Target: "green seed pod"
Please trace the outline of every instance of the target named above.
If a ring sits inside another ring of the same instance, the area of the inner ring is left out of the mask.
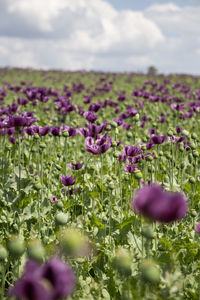
[[[154,237],[154,233],[151,226],[144,226],[141,230],[142,235],[146,238],[149,239],[153,239]]]
[[[126,136],[128,137],[126,138],[132,138],[133,136],[131,132],[127,132]]]
[[[138,170],[133,173],[135,179],[136,178],[138,180],[142,179],[143,177],[142,173],[140,173],[142,172]]]
[[[4,261],[7,257],[8,256],[8,252],[7,252],[6,248],[1,245],[0,246],[0,261]]]
[[[181,145],[179,149],[180,152],[184,152],[184,147]]]
[[[188,155],[188,159],[190,163],[192,162],[193,158],[192,153],[189,153]]]
[[[12,236],[10,240],[8,240],[7,244],[7,248],[10,254],[15,257],[17,258],[21,256],[24,252],[25,250],[24,243],[23,239],[17,236]]]
[[[115,186],[116,185],[112,182],[110,182],[108,186],[108,189],[113,190],[114,190]]]
[[[195,184],[195,178],[194,177],[190,177],[189,180],[189,181],[191,184]]]
[[[66,138],[69,137],[69,132],[65,130],[63,131],[62,132],[62,136]]]
[[[153,161],[153,157],[150,155],[147,156],[147,161]]]
[[[37,134],[33,134],[35,135],[33,136],[35,140],[41,139],[40,138],[38,134],[39,133],[35,133]]]
[[[159,151],[159,156],[162,157],[163,155],[163,151]]]
[[[114,147],[118,146],[117,145],[117,142],[116,141],[112,141],[112,142],[111,146]]]
[[[111,129],[112,129],[110,124],[108,124],[106,128],[106,131],[111,131]]]
[[[58,209],[62,209],[64,205],[62,201],[61,200],[57,200],[56,202],[55,200],[55,204]]]
[[[147,259],[143,261],[140,267],[140,269],[142,274],[142,278],[146,283],[146,281],[152,284],[156,284],[159,283],[160,279],[160,272],[158,268],[158,267],[153,260],[149,260]]]
[[[191,138],[195,140],[197,139],[197,137],[196,133],[192,133]]]
[[[141,150],[145,151],[146,149],[146,145],[142,145],[141,148]]]
[[[167,133],[167,135],[171,137],[172,135],[173,137],[173,131],[171,130],[170,129]]]
[[[136,121],[139,121],[140,117],[138,113],[137,113],[134,118],[135,118]]]
[[[62,169],[62,167],[60,165],[56,164],[55,166],[58,171],[61,171]]]
[[[193,209],[191,211],[191,215],[192,217],[196,217],[197,216],[197,212]]]
[[[39,146],[41,149],[45,149],[46,148],[46,144],[44,143],[40,143]]]
[[[115,133],[116,135],[119,134],[119,129],[117,128],[115,128]]]
[[[190,146],[191,149],[194,150],[196,149],[196,145],[193,143],[191,143]]]
[[[116,255],[113,260],[113,267],[121,274],[126,276],[130,276],[131,274],[131,268],[132,258],[130,253],[127,249],[123,248],[119,248],[116,253]]]
[[[112,121],[111,120],[110,124],[113,128],[117,128],[118,126],[116,122]]]
[[[68,215],[61,212],[62,213],[58,213],[55,217],[55,220],[57,224],[62,226],[67,224],[68,220]]]
[[[114,152],[113,155],[115,158],[118,158],[119,155],[118,152]]]
[[[39,240],[33,240],[31,241],[30,241],[28,245],[27,250],[28,257],[35,260],[39,262],[43,262],[45,254],[45,250],[43,246],[41,244]]]
[[[184,129],[182,132],[182,135],[185,135],[187,138],[189,136],[189,132],[188,131]]]
[[[42,188],[41,182],[40,184],[39,182],[34,184],[34,189],[37,191],[41,190]]]
[[[185,164],[183,163],[181,163],[180,168],[183,169],[185,168]]]
[[[78,257],[82,257],[88,255],[89,251],[89,242],[87,237],[78,230],[76,229],[69,228],[62,231],[61,232],[59,238],[60,245],[63,252],[66,256]]]
[[[198,158],[199,156],[199,155],[198,151],[193,151],[192,154],[194,158]]]

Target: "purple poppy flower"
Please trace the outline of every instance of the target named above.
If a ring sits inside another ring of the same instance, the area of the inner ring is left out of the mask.
[[[42,268],[42,278],[48,280],[53,288],[52,295],[52,299],[59,299],[67,297],[72,294],[73,291],[75,287],[76,281],[75,276],[71,268],[60,260],[59,258],[51,258]],[[40,300],[42,299],[41,297]]]
[[[162,144],[166,139],[167,137],[165,135],[159,136],[155,135],[151,137],[151,140],[153,143],[159,145],[157,144]]]
[[[56,300],[68,297],[73,291],[75,287],[76,281],[75,276],[71,268],[60,260],[59,258],[53,258],[41,266],[32,260],[28,261],[26,265],[24,273],[20,279],[16,282],[14,286],[9,293],[9,296],[14,296],[19,299],[36,300]]]
[[[15,144],[16,142],[16,140],[14,136],[11,136],[10,135],[9,140],[12,144]]]
[[[60,131],[60,127],[56,126],[51,128],[51,133],[55,136],[59,136]]]
[[[74,178],[70,175],[64,176],[63,174],[61,177],[61,182],[62,182],[64,186],[69,186],[74,185],[76,179],[76,175]]]
[[[181,133],[183,129],[181,127],[177,126],[176,129],[177,134]]]
[[[130,173],[134,173],[137,168],[138,170],[138,166],[136,165],[126,165],[124,169],[126,172]]]
[[[47,300],[51,300],[52,298],[49,292],[49,291],[46,290],[41,281],[41,272],[39,264],[32,260],[31,260],[27,262],[24,273],[20,279],[15,283],[14,287],[10,290],[9,295],[10,296],[14,296],[18,298],[19,299],[36,300],[40,300],[42,299]]]
[[[181,137],[177,139],[179,140],[176,140],[176,143],[180,143],[186,139],[186,136],[181,136]]]
[[[44,136],[48,134],[51,130],[52,129],[48,126],[41,127],[43,126],[39,127],[38,135],[40,136]]]
[[[51,196],[50,201],[52,203],[56,203],[54,202],[58,200],[56,196]]]
[[[200,222],[196,225],[195,230],[199,235],[200,233]]]
[[[88,111],[90,112],[84,112],[83,115],[85,119],[88,119],[86,120],[92,123],[94,123],[98,118],[93,111]]]
[[[85,139],[86,151],[92,153],[94,155],[98,155],[104,153],[111,147],[112,143],[112,139],[109,137],[107,138],[107,134],[104,135],[96,140],[96,144],[94,143],[94,139],[90,137],[88,137]],[[107,139],[107,143],[106,144],[106,139]]]
[[[166,223],[172,222],[180,219],[184,217],[187,211],[188,207],[187,202],[184,196],[180,193],[165,192],[160,185],[156,184],[151,185],[153,186],[146,186],[138,190],[136,194],[133,202],[132,207],[135,212],[139,213],[152,220],[161,222]]]
[[[142,151],[140,148],[139,148],[135,146],[124,146],[123,151],[123,153],[127,156],[132,156],[132,157],[137,155],[143,152]]]
[[[83,164],[79,162],[77,162],[74,164],[70,163],[66,165],[69,167],[74,170],[78,170],[82,168]]]
[[[77,130],[74,128],[70,126],[62,125],[61,128],[62,131],[68,131],[69,135],[69,137],[73,137],[77,135]]]

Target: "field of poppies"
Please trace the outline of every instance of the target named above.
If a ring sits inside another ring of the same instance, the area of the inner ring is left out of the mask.
[[[4,68],[0,70],[0,254],[0,299],[45,300],[77,299],[81,300],[125,300],[200,299],[200,133],[200,77],[185,75],[151,75],[132,73],[119,73],[42,71]]]

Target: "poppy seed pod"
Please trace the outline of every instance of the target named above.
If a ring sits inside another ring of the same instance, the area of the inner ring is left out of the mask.
[[[7,257],[8,256],[8,252],[7,252],[6,248],[1,245],[0,246],[0,261],[4,261]]]
[[[21,256],[24,252],[25,251],[24,242],[22,238],[18,236],[13,236],[8,240],[7,244],[7,248],[10,254],[15,257],[17,258]]]
[[[88,255],[90,250],[88,238],[82,233],[78,230],[77,229],[67,228],[69,229],[65,229],[60,232],[59,240],[61,248],[63,252],[66,256],[77,257],[82,257]]]
[[[132,259],[131,255],[127,249],[123,248],[119,248],[116,253],[116,255],[113,259],[113,264],[114,268],[116,268],[119,273],[126,276],[130,276],[131,274],[131,267]]]
[[[145,282],[148,282],[152,284],[158,284],[160,280],[160,271],[158,267],[154,261],[149,259],[147,259],[143,261],[142,262],[140,266],[140,267],[142,278]]]
[[[67,224],[68,220],[68,215],[61,212],[62,213],[58,213],[55,217],[55,220],[57,224],[62,226]]]
[[[154,237],[154,233],[151,226],[144,226],[141,230],[142,235],[146,238],[149,239],[153,239]]]
[[[42,245],[39,240],[33,240],[28,243],[27,251],[28,257],[35,260],[39,262],[42,262],[44,259],[45,254],[45,250],[43,246]]]

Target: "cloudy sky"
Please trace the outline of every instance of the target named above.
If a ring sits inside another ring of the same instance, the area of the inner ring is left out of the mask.
[[[163,0],[159,1],[151,0],[45,0],[0,0],[0,66],[6,66],[29,67],[47,69],[84,70],[117,71],[146,71],[148,66],[153,65],[162,73],[183,73],[200,74],[200,0],[177,0],[171,1]]]

